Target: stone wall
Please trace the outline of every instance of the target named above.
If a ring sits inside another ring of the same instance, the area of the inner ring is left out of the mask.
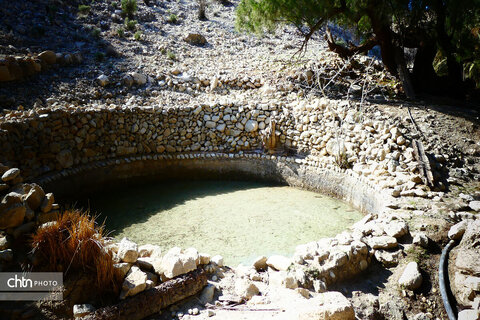
[[[416,174],[417,166],[410,143],[404,136],[403,130],[379,114],[370,117],[342,102],[323,99],[315,99],[308,102],[284,104],[274,100],[269,104],[253,105],[246,102],[234,104],[226,101],[194,106],[160,109],[154,107],[142,108],[127,108],[103,106],[81,109],[77,107],[70,107],[51,109],[37,109],[26,112],[12,112],[0,119],[0,162],[12,167],[19,167],[27,180],[41,180],[46,182],[79,172],[80,168],[87,171],[95,167],[118,165],[126,162],[147,160],[219,158],[228,159],[235,157],[268,159],[277,163],[295,163],[300,168],[310,167],[309,172],[316,169],[332,172],[343,172],[345,176],[360,177],[365,183],[388,192],[393,196],[406,195],[428,196],[426,187],[422,185],[421,177]],[[328,192],[344,197],[345,189],[339,184],[336,189]],[[323,182],[311,174],[311,180],[317,179],[316,184]],[[294,185],[302,186],[303,182],[299,180]]]

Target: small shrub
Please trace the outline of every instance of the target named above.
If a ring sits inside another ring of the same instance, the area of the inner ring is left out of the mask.
[[[118,3],[117,2],[114,2],[112,3],[111,4],[114,9],[117,9],[118,5]]]
[[[199,20],[207,20],[206,13],[206,1],[204,0],[198,0],[199,5],[198,12],[198,16]]]
[[[125,34],[124,33],[124,29],[121,27],[117,29],[117,33],[120,38],[123,38]]]
[[[170,14],[167,19],[167,22],[170,23],[174,24],[178,22],[178,18],[177,15],[173,14]]]
[[[137,21],[135,20],[131,20],[128,18],[126,18],[125,21],[125,25],[127,30],[134,31],[136,28]]]
[[[96,52],[95,55],[95,60],[99,62],[103,61],[105,57],[105,54],[102,52]]]
[[[172,60],[176,60],[176,56],[175,55],[172,51],[167,51],[167,59]]]
[[[92,36],[95,38],[99,38],[100,36],[101,30],[98,28],[94,28],[92,31]]]
[[[91,279],[94,286],[100,292],[118,292],[120,288],[121,280],[120,276],[113,266],[114,262],[112,258],[112,253],[105,248],[104,231],[103,226],[95,226],[95,219],[87,214],[76,210],[71,210],[65,212],[54,221],[46,226],[40,227],[32,237],[32,243],[33,253],[38,262],[37,265],[42,271],[57,272],[63,272],[66,277],[69,274],[74,275],[81,272],[92,275]]]
[[[121,3],[122,11],[124,15],[126,15],[131,18],[137,10],[137,1],[135,0],[122,0]]]
[[[141,39],[142,32],[141,31],[137,31],[136,33],[135,31],[134,38],[135,40],[140,41]]]
[[[78,8],[79,13],[86,15],[87,14],[90,12],[91,7],[87,5],[79,5]]]

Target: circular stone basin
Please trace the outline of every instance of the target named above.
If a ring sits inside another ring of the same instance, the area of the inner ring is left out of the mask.
[[[320,194],[291,187],[261,182],[243,181],[166,181],[104,192],[88,198],[91,211],[100,215],[98,219],[106,221],[106,229],[112,232],[110,235],[118,239],[126,236],[140,245],[148,243],[158,245],[165,251],[175,246],[185,248],[192,247],[212,255],[223,255],[226,265],[249,264],[259,255],[269,256],[273,254],[292,255],[297,245],[336,235],[361,218],[362,214],[342,201]]]

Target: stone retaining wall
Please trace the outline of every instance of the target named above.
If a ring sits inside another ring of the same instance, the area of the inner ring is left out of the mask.
[[[0,161],[9,166],[21,168],[24,178],[29,180],[46,176],[60,178],[73,168],[118,164],[135,160],[182,158],[234,157],[270,159],[276,163],[296,163],[301,168],[306,167],[317,168],[331,172],[340,171],[349,176],[361,177],[365,181],[395,196],[403,194],[422,196],[428,195],[420,177],[416,174],[417,166],[410,143],[404,136],[401,129],[380,114],[370,118],[343,102],[316,99],[306,103],[282,104],[274,100],[269,104],[252,105],[247,102],[235,104],[227,101],[195,106],[164,109],[150,108],[126,108],[102,106],[82,109],[76,107],[12,112],[0,120]],[[339,185],[336,189],[328,192],[344,197],[345,188]],[[323,180],[311,175],[317,185]],[[298,181],[294,184],[301,186],[303,182]]]

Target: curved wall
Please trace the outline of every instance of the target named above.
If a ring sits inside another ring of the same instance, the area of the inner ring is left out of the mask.
[[[24,177],[42,184],[49,190],[59,193],[72,192],[128,177],[157,177],[207,174],[252,176],[284,182],[294,186],[320,191],[344,199],[363,211],[369,212],[381,210],[383,198],[390,194],[422,187],[415,178],[416,164],[408,140],[403,137],[402,130],[380,115],[370,118],[344,103],[322,99],[286,104],[275,101],[263,104],[220,102],[195,106],[163,109],[153,108],[127,108],[117,107],[37,109],[26,112],[13,112],[0,119],[0,162],[21,169]]]

